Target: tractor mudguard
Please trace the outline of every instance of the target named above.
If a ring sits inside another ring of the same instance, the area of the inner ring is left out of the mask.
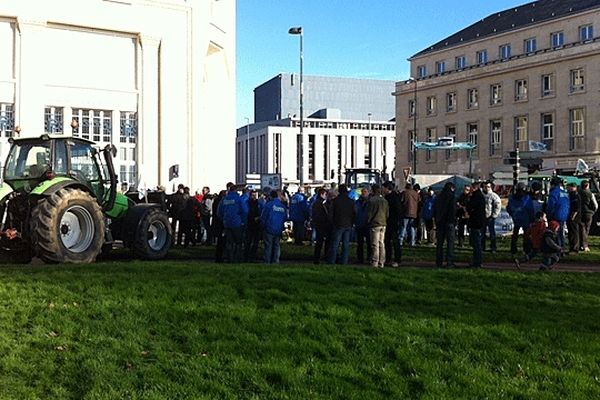
[[[126,214],[121,218],[113,221],[112,225],[120,227],[119,232],[113,232],[115,239],[119,238],[128,245],[135,240],[139,225],[145,215],[154,209],[160,209],[160,205],[152,203],[141,203],[127,209]]]
[[[84,190],[84,191],[89,192],[89,190],[86,186],[71,178],[67,177],[56,177],[54,178],[43,182],[34,188],[31,192],[31,194],[48,196],[53,194],[59,190],[66,187],[72,187]]]
[[[130,203],[133,203],[128,197],[121,193],[117,193],[114,200],[113,205],[111,209],[106,211],[106,215],[110,217],[115,219],[123,217],[127,212],[130,207]]]
[[[0,186],[0,203],[3,203],[9,194],[10,194],[14,191],[11,186],[5,182],[1,185]]]

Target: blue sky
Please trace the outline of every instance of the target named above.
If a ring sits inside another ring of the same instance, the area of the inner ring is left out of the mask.
[[[237,0],[237,126],[245,125],[246,117],[253,121],[253,88],[282,72],[299,72],[299,37],[287,34],[291,26],[302,26],[304,31],[304,75],[314,75],[399,80],[409,78],[409,65],[407,58],[428,46],[461,29],[493,13],[527,3],[525,0],[464,0],[457,2],[448,1],[362,0]]]

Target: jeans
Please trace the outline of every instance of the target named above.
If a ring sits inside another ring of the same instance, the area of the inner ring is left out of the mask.
[[[364,253],[364,248],[366,245],[367,251],[367,255],[366,260],[369,261],[371,260],[371,253],[370,238],[369,240],[370,235],[370,231],[368,227],[364,226],[365,227],[357,227],[356,230],[357,254],[357,261],[362,264],[365,260]]]
[[[398,227],[394,225],[387,225],[385,232],[385,243],[386,263],[390,263],[393,261],[397,263],[401,262],[402,251],[398,233]]]
[[[444,258],[444,240],[447,244],[446,253],[446,261],[448,266],[454,266],[454,254],[455,224],[446,224],[444,225],[437,226],[437,234],[436,257],[436,266],[441,268],[443,266]]]
[[[527,226],[522,226],[515,224],[514,223],[513,234],[512,232],[511,243],[511,253],[514,254],[518,253],[518,241],[520,229],[522,229],[524,233],[527,228]],[[524,251],[526,251],[525,248],[525,242],[523,246],[524,247]],[[525,239],[522,240],[525,241]]]
[[[314,226],[313,229],[316,233],[314,253],[313,258],[313,262],[316,264],[320,263],[321,259],[321,253],[324,245],[325,253],[324,259],[329,260],[329,252],[331,245],[331,239],[332,233],[331,228],[327,228],[323,227],[319,228]]]
[[[337,250],[341,240],[342,246],[342,250],[340,258],[340,264],[348,264],[349,250],[349,241],[351,232],[351,228],[334,228],[333,239],[331,245],[328,262],[333,265],[336,261],[337,255]]]
[[[303,243],[305,232],[304,222],[302,221],[293,221],[293,225],[292,227],[294,240],[294,244],[297,245],[302,245]]]
[[[476,229],[472,228],[470,231],[470,240],[473,251],[472,266],[477,267],[482,267],[482,229]]]
[[[566,240],[565,238],[566,222],[564,221],[557,221],[560,225],[559,229],[557,233],[558,244],[561,248],[565,249],[565,244]]]
[[[226,241],[225,246],[227,257],[227,262],[232,263],[240,263],[242,254],[243,232],[243,227],[236,227],[234,228],[225,228],[225,235]]]
[[[244,247],[244,262],[253,262],[256,260],[256,256],[261,235],[260,228],[254,227],[246,230],[245,240]]]
[[[410,238],[410,246],[415,246],[416,240],[416,233],[415,218],[402,218],[400,221],[401,226],[400,227],[399,241],[401,246],[404,244],[404,240],[408,237]]]
[[[376,266],[383,267],[385,263],[386,254],[385,247],[385,236],[386,226],[379,226],[370,228],[370,235],[371,257],[370,261],[372,266]]]
[[[484,252],[486,248],[486,228],[489,233],[490,245],[490,250],[494,252],[497,250],[497,244],[495,226],[495,218],[487,218],[487,222],[481,234],[481,247]]]
[[[542,263],[546,268],[550,268],[554,265],[560,260],[560,256],[557,254],[544,254]]]
[[[568,223],[567,221],[568,231],[569,251],[578,252],[581,245],[580,232],[579,226],[580,224],[580,219],[569,219]]]
[[[206,239],[205,244],[210,245],[212,245],[214,241],[213,230],[212,232],[211,221],[211,217],[209,216],[203,216],[202,219],[202,223],[206,232]]]
[[[273,235],[265,232],[264,237],[264,247],[265,245],[264,254],[264,259],[265,263],[270,264],[278,264],[279,262],[281,250],[280,245],[281,235]]]

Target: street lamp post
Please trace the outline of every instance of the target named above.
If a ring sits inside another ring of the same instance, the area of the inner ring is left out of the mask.
[[[249,142],[250,138],[249,126],[250,122],[248,117],[245,117],[246,123],[246,175],[250,173],[250,140]]]
[[[417,166],[417,150],[416,146],[417,140],[417,81],[414,77],[410,77],[407,82],[408,83],[412,82],[414,84],[413,97],[413,135],[412,142],[413,150],[412,148],[413,158],[413,174],[416,174]]]
[[[303,31],[302,27],[293,27],[289,29],[288,33],[292,35],[300,35],[300,98],[299,96],[300,103],[300,126],[298,142],[298,162],[299,168],[298,170],[299,186],[302,187],[304,186],[304,149],[303,120]]]

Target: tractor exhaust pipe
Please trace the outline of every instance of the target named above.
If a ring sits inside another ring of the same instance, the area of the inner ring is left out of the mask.
[[[113,162],[113,158],[116,154],[116,147],[113,145],[107,145],[103,150],[104,157],[110,178],[110,189],[108,201],[103,207],[104,212],[111,210],[114,206],[116,197],[117,183],[117,177],[114,168]]]

